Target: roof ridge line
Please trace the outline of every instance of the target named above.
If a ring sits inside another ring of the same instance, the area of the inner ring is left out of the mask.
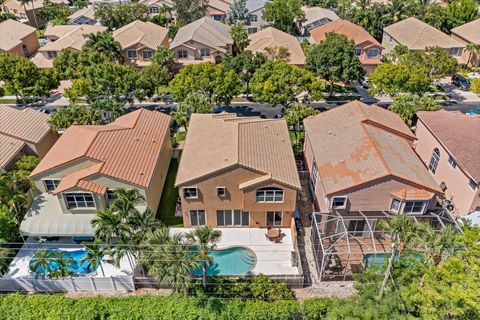
[[[378,146],[374,139],[369,133],[365,126],[365,124],[362,120],[361,122],[361,126],[373,146],[373,148],[379,157],[384,167],[389,175],[393,175],[392,171],[390,169]]]

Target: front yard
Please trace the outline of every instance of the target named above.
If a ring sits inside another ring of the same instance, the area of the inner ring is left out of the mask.
[[[176,217],[175,214],[176,203],[178,196],[178,190],[174,186],[176,175],[178,169],[179,161],[178,159],[172,159],[169,168],[165,182],[159,206],[157,212],[156,217],[167,226],[183,227],[183,221],[181,217]]]

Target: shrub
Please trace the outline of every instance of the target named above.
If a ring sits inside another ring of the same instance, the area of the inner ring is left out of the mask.
[[[470,87],[471,91],[477,94],[480,94],[480,78],[476,78],[471,81],[471,85]]]

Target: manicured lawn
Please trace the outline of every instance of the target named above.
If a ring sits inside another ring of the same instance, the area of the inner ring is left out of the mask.
[[[174,146],[178,145],[178,143],[185,140],[186,138],[186,136],[187,132],[177,132],[174,137]]]
[[[292,145],[295,144],[295,133],[292,129],[290,132],[289,130],[289,134]],[[305,133],[304,131],[300,131],[299,133],[298,131],[298,140],[301,141],[304,137]]]
[[[180,217],[175,217],[175,211],[176,203],[178,196],[178,192],[174,185],[179,162],[179,159],[172,159],[169,168],[165,182],[160,202],[159,207],[157,211],[156,217],[167,226],[174,226],[183,227],[183,219]]]
[[[0,99],[0,104],[16,104],[16,99],[12,99],[4,98],[5,99]]]

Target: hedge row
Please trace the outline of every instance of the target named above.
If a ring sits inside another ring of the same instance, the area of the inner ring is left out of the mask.
[[[318,299],[307,301],[302,305],[296,301],[277,301],[273,302],[207,299],[201,299],[174,295],[165,297],[161,296],[100,297],[90,298],[67,298],[61,295],[33,295],[29,296],[17,294],[0,295],[0,319],[20,319],[24,320],[31,319],[93,320],[110,319],[118,320],[139,319],[177,319],[186,320],[190,319],[201,320],[219,319],[232,320],[243,319],[248,320],[273,319],[322,319],[326,312],[331,300],[327,299]]]

